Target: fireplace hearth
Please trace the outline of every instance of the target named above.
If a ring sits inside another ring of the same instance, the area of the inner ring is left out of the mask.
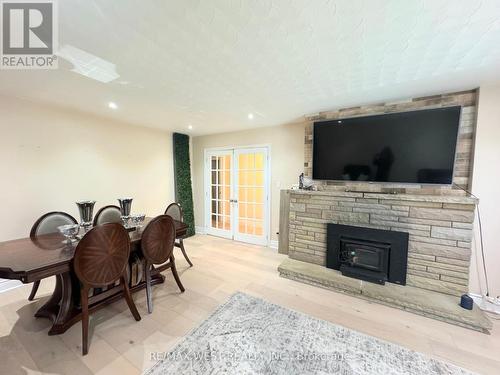
[[[327,224],[327,250],[326,267],[339,270],[343,275],[374,283],[383,284],[390,282],[402,285],[406,284],[408,241],[408,233],[335,224]]]

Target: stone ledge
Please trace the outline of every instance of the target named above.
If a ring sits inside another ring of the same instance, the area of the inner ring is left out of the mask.
[[[412,201],[425,202],[448,203],[457,204],[478,204],[478,199],[471,197],[464,196],[442,195],[413,194],[391,194],[369,193],[364,193],[365,198],[375,198],[383,200],[385,199],[394,200]]]
[[[348,294],[379,303],[452,324],[489,334],[493,324],[476,305],[472,311],[461,308],[458,304],[458,298],[453,296],[409,286],[402,286],[394,284],[379,285],[343,276],[339,271],[329,269],[325,267],[291,259],[286,259],[278,268],[281,277],[317,286],[336,291],[340,291]]]
[[[289,192],[293,194],[325,196],[340,197],[362,198],[386,200],[412,201],[415,202],[428,202],[463,205],[474,205],[478,203],[478,199],[471,197],[454,195],[408,194],[403,193],[399,194],[390,194],[366,192],[350,192],[330,190],[315,191],[294,189],[290,189]]]

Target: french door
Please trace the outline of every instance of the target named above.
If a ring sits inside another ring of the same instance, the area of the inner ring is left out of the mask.
[[[205,205],[207,233],[218,236],[254,244],[267,245],[269,236],[269,173],[268,150],[266,146],[256,148],[241,148],[218,150],[206,150],[205,174],[206,173]]]

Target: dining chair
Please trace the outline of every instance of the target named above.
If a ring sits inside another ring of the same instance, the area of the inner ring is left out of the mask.
[[[76,248],[73,263],[75,273],[80,282],[80,294],[82,310],[82,352],[85,356],[88,352],[89,344],[88,340],[89,324],[89,307],[95,300],[99,299],[99,295],[89,298],[89,290],[92,288],[102,288],[119,281],[126,301],[131,312],[136,321],[140,321],[141,318],[132,298],[126,279],[126,268],[128,265],[130,250],[130,240],[128,232],[121,224],[115,223],[107,223],[93,228],[86,234],[78,244]]]
[[[170,268],[174,278],[181,292],[186,291],[180,280],[178,273],[177,273],[173,251],[176,234],[175,224],[171,216],[165,215],[160,215],[150,221],[144,230],[141,239],[141,247],[145,260],[144,264],[145,270],[146,288],[148,311],[150,314],[153,310],[152,293],[152,285],[151,287],[152,276],[156,275],[165,270]]]
[[[170,204],[167,208],[165,212],[165,214],[170,216],[175,220],[180,221],[178,222],[183,222],[183,212],[182,208],[180,204],[175,202]],[[183,238],[179,238],[174,244],[174,246],[180,248],[182,252],[184,257],[190,266],[192,268],[193,264],[190,260],[185,250],[183,242]]]
[[[109,205],[101,208],[96,214],[94,218],[93,225],[95,226],[107,223],[122,223],[121,216],[121,212],[119,207],[114,205]]]
[[[58,232],[58,227],[64,225],[77,224],[77,220],[70,215],[64,212],[55,212],[50,212],[43,215],[35,222],[31,229],[30,234],[30,239],[35,239],[39,236]],[[28,298],[29,302],[34,299],[40,285],[40,280],[38,280],[33,283],[33,286],[31,292]]]
[[[121,211],[119,207],[115,205],[108,205],[99,209],[94,217],[93,226],[109,223],[122,223],[121,215]],[[97,294],[102,292],[114,286],[112,284],[106,288],[98,288],[91,291],[91,294]]]

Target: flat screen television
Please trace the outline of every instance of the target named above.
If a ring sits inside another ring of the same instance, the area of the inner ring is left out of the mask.
[[[342,119],[314,123],[313,146],[313,179],[322,180],[364,181],[398,183],[441,184],[452,184],[454,164],[460,118],[461,106],[452,107]]]

